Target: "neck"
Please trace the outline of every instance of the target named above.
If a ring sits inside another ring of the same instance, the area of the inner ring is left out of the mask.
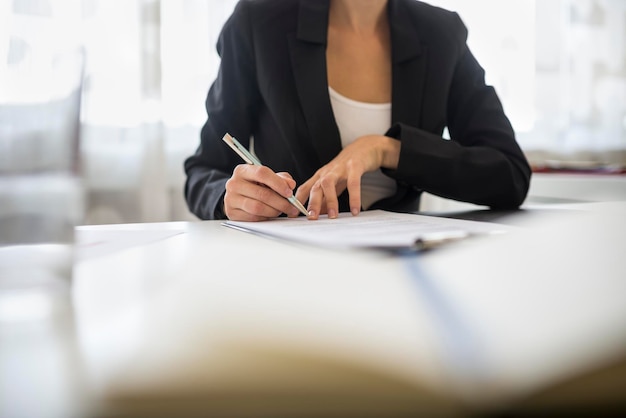
[[[386,22],[386,14],[387,0],[331,0],[329,16],[329,25],[337,28],[341,28],[360,33],[364,33],[373,32],[381,28]]]

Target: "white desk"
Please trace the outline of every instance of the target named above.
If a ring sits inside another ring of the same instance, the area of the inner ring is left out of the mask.
[[[328,408],[307,392],[319,374],[330,369],[323,363],[305,370],[311,378],[297,383],[284,363],[246,364],[233,354],[253,343],[268,348],[283,347],[286,358],[290,352],[311,353],[320,348],[332,353],[332,361],[365,364],[375,361],[382,370],[395,372],[404,383],[423,380],[432,391],[449,390],[459,401],[440,411],[453,414],[465,411],[466,402],[492,412],[511,407],[529,412],[538,407],[574,408],[578,405],[626,404],[615,384],[573,399],[567,388],[544,400],[526,402],[524,397],[587,371],[623,361],[626,345],[626,204],[584,206],[589,212],[546,211],[548,216],[530,217],[533,222],[518,234],[464,242],[414,257],[397,257],[371,252],[338,252],[273,240],[226,228],[219,222],[204,222],[95,226],[78,228],[79,250],[72,292],[73,311],[59,310],[53,319],[0,324],[2,389],[0,416],[79,416],[199,414],[257,416],[259,404],[273,416],[292,416],[299,409],[285,399],[300,394],[297,400],[311,415],[349,415],[340,398]],[[352,388],[351,395],[362,408],[352,412],[389,415],[375,409],[378,394],[393,400],[394,392],[377,393],[379,386],[366,384],[369,379],[349,368],[333,377],[339,389]],[[396,413],[441,406],[437,395],[409,402]],[[218,334],[220,344],[231,344],[233,357],[213,354]],[[242,390],[249,404],[232,409],[227,394],[241,396]],[[280,396],[284,384],[291,384],[289,396]],[[125,397],[122,410],[113,400]],[[507,218],[518,225],[524,218]],[[326,386],[325,400],[334,391]],[[170,395],[176,402],[162,402]]]

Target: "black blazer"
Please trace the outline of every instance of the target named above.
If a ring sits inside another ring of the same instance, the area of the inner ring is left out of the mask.
[[[186,181],[185,194],[190,210],[201,219],[225,218],[222,208],[226,182],[241,159],[220,139],[227,131],[248,147],[253,136],[255,152],[263,163],[276,171],[288,171],[300,185],[341,151],[340,135],[334,119],[329,97],[325,54],[327,35],[329,0],[241,0],[222,30],[216,47],[222,61],[217,77],[208,94],[206,104],[208,119],[201,132],[201,141],[197,152],[185,161]],[[398,170],[383,170],[399,184],[396,194],[375,204],[372,208],[405,211],[418,211],[419,195],[423,191],[447,198],[498,208],[516,208],[523,202],[528,190],[531,172],[495,91],[484,83],[484,72],[466,46],[467,31],[457,14],[413,0],[389,0],[388,13],[391,31],[392,57],[392,125],[386,134],[402,141]],[[349,210],[345,192],[340,198],[340,210]],[[452,140],[445,140],[440,136],[447,125]]]

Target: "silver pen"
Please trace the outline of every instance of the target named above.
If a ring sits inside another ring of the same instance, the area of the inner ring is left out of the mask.
[[[257,157],[252,154],[238,141],[233,137],[227,133],[222,137],[223,141],[227,144],[247,163],[253,165],[262,166],[262,164]],[[308,216],[308,213],[306,209],[298,199],[292,194],[287,200],[300,211],[303,215]]]

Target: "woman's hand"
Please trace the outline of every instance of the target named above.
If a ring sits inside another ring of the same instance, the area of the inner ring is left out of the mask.
[[[298,209],[291,205],[286,198],[290,197],[293,193],[296,183],[288,173],[274,173],[269,167],[246,164],[241,164],[234,169],[232,177],[226,182],[226,192],[224,198],[224,212],[230,220],[245,221],[261,221],[276,217],[282,213],[286,214],[290,217],[296,217],[299,213]]]
[[[312,177],[299,187],[296,196],[301,202],[308,200],[309,219],[317,219],[321,213],[327,213],[330,218],[337,218],[339,209],[337,197],[347,188],[351,213],[356,216],[361,210],[361,178],[364,173],[377,170],[382,167],[393,169],[397,168],[400,152],[400,142],[392,138],[380,135],[367,135],[359,138],[347,146],[331,161],[316,172]]]

